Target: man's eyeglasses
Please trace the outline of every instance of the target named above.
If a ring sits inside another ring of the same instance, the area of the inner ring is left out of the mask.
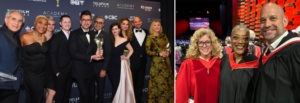
[[[104,23],[100,22],[95,21],[95,22],[93,23],[102,25]]]
[[[208,41],[202,42],[204,41],[198,41],[197,43],[200,47],[204,46],[204,44],[207,46],[211,46],[212,42],[213,41]]]
[[[81,19],[81,21],[86,22],[90,22],[92,20],[88,19]]]

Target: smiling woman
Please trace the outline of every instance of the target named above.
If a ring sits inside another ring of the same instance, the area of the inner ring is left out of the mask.
[[[20,37],[21,44],[23,48],[24,52],[23,66],[24,70],[24,82],[26,93],[26,103],[40,103],[44,102],[43,93],[44,95],[45,78],[46,54],[48,50],[48,45],[49,45],[46,41],[44,34],[47,30],[48,25],[48,21],[46,17],[44,15],[41,15],[37,16],[35,21],[34,23],[35,29],[33,32],[22,34]]]

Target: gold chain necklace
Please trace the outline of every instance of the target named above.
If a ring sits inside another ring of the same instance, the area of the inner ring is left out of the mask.
[[[39,38],[35,33],[35,31],[33,31],[33,35],[36,41],[40,43],[43,43],[44,41],[44,36],[43,33],[41,39],[39,39]]]

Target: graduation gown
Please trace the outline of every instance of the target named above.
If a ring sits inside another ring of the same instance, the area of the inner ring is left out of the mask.
[[[256,84],[255,85],[255,89],[253,94],[253,98],[251,102],[256,103],[300,103],[300,38],[296,35],[290,32],[287,36],[283,38],[273,52],[267,55],[265,53],[270,51],[267,48],[264,53],[259,60],[259,67],[257,75],[255,75]]]
[[[176,86],[176,103],[188,103],[189,98],[190,96],[194,98],[194,103],[217,103],[219,94],[220,83],[219,80],[220,66],[221,58],[211,58],[208,62],[202,59],[194,60],[196,59],[189,58],[183,62],[179,70],[180,70],[177,77]]]
[[[249,101],[251,98],[252,93],[253,89],[253,76],[256,71],[258,67],[258,59],[254,54],[250,54],[242,58],[242,60],[237,64],[235,63],[235,59],[233,53],[228,54],[224,55],[221,61],[220,85],[220,90],[219,103],[245,103],[242,101]]]

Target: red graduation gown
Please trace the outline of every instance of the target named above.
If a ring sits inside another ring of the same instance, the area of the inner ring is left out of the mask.
[[[191,58],[189,58],[182,63],[180,70],[177,77],[176,86],[176,103],[187,103],[190,96],[194,97],[194,102],[197,103],[217,103],[219,94],[220,84],[219,76],[220,72],[220,65],[221,59],[219,58],[211,58],[209,62],[202,60],[204,59],[195,60]]]

